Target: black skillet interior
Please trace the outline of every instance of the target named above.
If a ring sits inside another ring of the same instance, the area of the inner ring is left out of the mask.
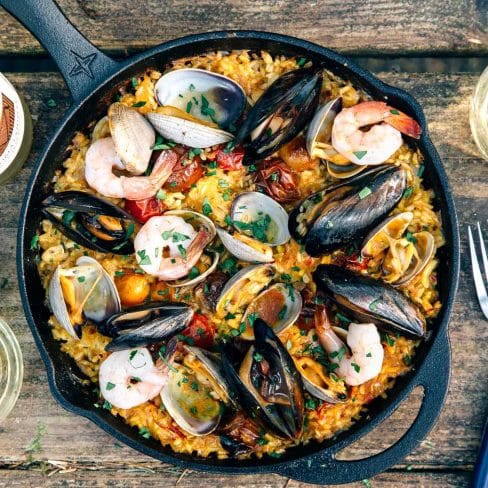
[[[407,455],[428,432],[436,420],[447,392],[450,370],[450,356],[447,328],[458,280],[459,250],[456,215],[446,176],[436,151],[429,139],[424,116],[418,103],[405,92],[386,85],[338,54],[311,43],[294,38],[261,32],[242,31],[201,34],[166,43],[121,64],[112,61],[94,48],[68,24],[63,25],[68,44],[75,38],[96,54],[98,66],[85,81],[72,77],[68,67],[74,58],[49,45],[44,29],[53,27],[36,25],[19,10],[17,0],[0,0],[0,5],[4,6],[29,27],[50,51],[58,63],[78,103],[67,115],[49,143],[33,171],[25,196],[18,232],[18,273],[20,290],[27,319],[48,372],[48,378],[53,395],[68,410],[88,418],[119,440],[157,459],[190,468],[227,472],[277,472],[302,481],[317,483],[343,483],[366,478],[384,470]],[[53,338],[47,322],[50,314],[44,303],[45,293],[38,276],[35,261],[35,253],[30,250],[30,242],[40,223],[39,206],[48,191],[55,170],[60,168],[70,141],[75,131],[84,129],[104,111],[112,100],[117,87],[149,68],[161,69],[171,60],[216,50],[230,50],[234,49],[265,50],[273,54],[303,57],[323,66],[367,91],[375,99],[384,100],[417,119],[423,128],[423,135],[418,144],[425,158],[424,180],[436,193],[435,205],[440,210],[447,243],[440,251],[439,288],[443,308],[432,327],[432,335],[418,348],[413,371],[396,381],[386,400],[378,399],[371,404],[367,413],[352,428],[321,444],[314,443],[290,449],[279,459],[269,458],[245,461],[208,459],[178,454],[154,440],[140,437],[138,432],[107,412],[94,407],[96,394],[82,383],[83,376],[72,359],[60,352],[59,345]],[[347,462],[335,460],[333,454],[358,439],[392,413],[409,393],[418,385],[424,386],[424,402],[415,422],[403,438],[386,451],[365,460]],[[53,17],[61,15],[55,4],[47,0],[41,2]],[[33,0],[22,0],[34,10],[34,17],[46,14]]]

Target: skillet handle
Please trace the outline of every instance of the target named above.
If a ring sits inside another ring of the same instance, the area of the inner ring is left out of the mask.
[[[338,484],[354,482],[369,478],[387,469],[400,461],[418,446],[417,445],[426,437],[438,418],[448,390],[450,375],[450,346],[449,339],[447,334],[437,338],[420,368],[417,375],[408,387],[404,399],[416,387],[421,385],[424,389],[424,396],[421,407],[416,418],[406,433],[394,444],[384,451],[367,458],[354,461],[343,461],[335,459],[335,454],[347,446],[350,442],[345,440],[334,445],[318,455],[313,455],[308,459],[302,459],[291,466],[278,466],[275,471],[280,474],[302,482],[321,484]]]
[[[96,88],[103,81],[116,72],[120,64],[104,54],[86,39],[68,20],[61,11],[54,0],[0,0],[0,5],[20,21],[40,42],[53,58],[61,72],[67,84],[75,103],[80,102]]]

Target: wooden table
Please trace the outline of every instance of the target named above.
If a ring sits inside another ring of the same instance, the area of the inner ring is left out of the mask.
[[[281,486],[296,487],[305,485],[274,475],[233,477],[185,471],[155,461],[119,444],[88,421],[65,412],[50,396],[44,369],[23,315],[17,287],[15,264],[15,241],[18,218],[25,185],[40,151],[70,103],[69,95],[59,74],[55,72],[34,72],[45,55],[38,43],[11,17],[0,10],[0,72],[18,58],[12,56],[28,56],[30,72],[5,72],[26,99],[36,124],[32,155],[20,174],[0,189],[0,233],[0,314],[7,318],[21,342],[25,364],[24,385],[15,410],[0,427],[0,487],[33,486],[182,486]],[[218,0],[143,0],[136,2],[125,0],[61,0],[60,4],[67,15],[95,44],[113,55],[121,56],[185,34],[208,30],[235,28],[260,29],[295,35],[352,55],[401,58],[405,56],[478,56],[488,54],[487,17],[487,0],[382,0],[366,2],[351,0]],[[461,282],[450,329],[453,357],[453,369],[449,396],[439,421],[427,439],[400,464],[370,480],[372,487],[420,486],[445,488],[467,486],[475,460],[483,423],[488,413],[488,323],[484,321],[477,303],[469,271],[470,263],[466,248],[466,226],[480,220],[488,230],[488,163],[481,160],[470,135],[468,113],[471,94],[477,79],[476,73],[455,73],[429,72],[430,67],[442,71],[447,64],[429,59],[422,63],[428,72],[417,72],[416,63],[400,60],[398,64],[409,71],[376,73],[382,80],[410,91],[424,107],[432,137],[447,170],[458,209],[462,239]],[[417,390],[388,421],[342,454],[343,458],[361,458],[382,450],[400,437],[416,415],[423,394]],[[366,480],[353,486],[369,486]]]

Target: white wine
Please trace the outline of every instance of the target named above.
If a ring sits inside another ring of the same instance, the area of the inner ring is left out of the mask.
[[[476,87],[471,101],[470,118],[470,122],[473,138],[484,159],[488,161],[488,66],[483,72]]]
[[[7,79],[0,72],[0,183],[4,183],[18,172],[27,159],[32,143],[32,120],[28,109],[24,101],[19,95]]]

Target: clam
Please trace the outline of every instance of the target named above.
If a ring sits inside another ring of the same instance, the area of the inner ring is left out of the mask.
[[[180,217],[195,227],[203,227],[209,232],[209,242],[213,240],[216,234],[216,228],[214,223],[209,218],[202,214],[189,210],[183,209],[185,210],[173,210],[165,212],[164,215],[175,215]],[[216,270],[220,257],[220,253],[213,251],[208,251],[212,256],[212,261],[210,266],[203,272],[194,278],[189,278],[166,282],[168,287],[174,287],[193,286],[203,281],[212,273]]]
[[[152,304],[146,304],[128,309],[110,316],[98,327],[103,334],[114,338],[106,347],[106,351],[114,351],[158,343],[181,332],[190,322],[193,316],[193,311],[190,306],[183,303],[158,303]]]
[[[434,255],[436,249],[434,237],[427,231],[412,234],[412,240],[415,242],[408,242],[407,246],[413,248],[413,252],[405,262],[403,266],[405,270],[400,278],[392,283],[395,286],[401,286],[406,284],[412,280],[416,276],[421,273]],[[403,249],[398,253],[396,253],[397,259],[401,259]],[[382,268],[386,268],[384,264]]]
[[[235,313],[239,311],[244,311],[251,301],[266,287],[267,287],[275,275],[276,271],[273,265],[269,264],[260,264],[258,265],[245,267],[230,278],[223,287],[215,306],[215,310],[218,316],[223,317],[228,313]]]
[[[243,261],[265,263],[274,261],[273,252],[270,246],[248,236],[237,232],[230,233],[221,228],[217,227],[216,229],[217,233],[225,248],[234,256],[238,259]]]
[[[199,381],[197,377],[193,371],[185,366],[177,364],[173,364],[169,371],[167,384],[163,388],[161,392],[161,399],[164,406],[169,414],[178,425],[187,432],[196,436],[201,436],[206,435],[214,431],[217,427],[220,421],[222,413],[221,402],[213,396],[213,392],[212,388]]]
[[[313,158],[317,157],[323,159],[327,159],[326,155],[321,150],[325,143],[329,148],[331,137],[333,122],[336,116],[342,109],[342,96],[329,101],[318,109],[310,123],[306,135],[306,145],[309,155]]]
[[[153,128],[141,114],[134,109],[128,107],[122,103],[116,102],[109,107],[108,114],[108,118],[110,130],[117,154],[124,163],[126,170],[133,174],[138,175],[143,173],[147,170],[155,141],[155,132]]]
[[[288,352],[270,327],[259,318],[254,322],[255,340],[243,358],[232,343],[223,344],[222,351],[223,371],[236,394],[237,399],[243,410],[255,420],[281,437],[293,439],[299,437],[302,431],[304,418],[304,407],[303,388],[301,376]]]
[[[332,391],[328,387],[323,366],[312,358],[305,356],[294,359],[296,366],[302,377],[304,388],[313,396],[328,403],[334,404],[344,402],[347,398],[345,394]]]
[[[234,226],[236,230],[262,242],[271,246],[276,246],[284,244],[290,239],[290,235],[288,231],[288,215],[283,207],[274,200],[268,196],[258,192],[244,192],[235,198],[232,204],[230,215]]]
[[[228,77],[202,69],[187,68],[171,71],[162,76],[155,85],[155,95],[158,102],[161,106],[170,106],[185,112],[200,120],[216,123],[219,127],[226,128],[233,125],[244,111],[246,104],[246,95],[241,86]]]
[[[300,294],[290,285],[286,285],[282,283],[276,283],[260,293],[249,303],[243,316],[242,321],[246,326],[240,337],[247,340],[254,340],[253,324],[257,316],[265,321],[273,330],[276,335],[280,334],[295,322],[300,314],[302,307],[302,299]]]
[[[391,240],[400,239],[408,227],[413,218],[413,212],[403,212],[398,214],[393,215],[372,230],[365,239],[361,251],[362,255],[368,257],[373,257],[384,251],[390,246]]]
[[[109,316],[120,311],[121,307],[117,290],[110,276],[96,260],[87,256],[82,256],[77,261],[75,267],[67,268],[57,267],[51,279],[49,286],[49,302],[53,313],[58,321],[69,334],[75,338],[81,337],[80,326],[88,319],[97,322],[101,322]]]
[[[42,214],[58,227],[62,233],[75,242],[87,248],[100,252],[108,252],[116,254],[130,254],[134,252],[133,244],[130,238],[134,228],[132,216],[119,207],[105,200],[85,192],[77,191],[66,191],[51,195],[42,202]]]
[[[390,285],[370,277],[356,274],[344,268],[333,265],[319,265],[313,274],[314,280],[318,288],[322,291],[340,307],[344,309],[361,323],[371,322],[379,327],[392,332],[414,337],[425,337],[425,319],[417,307],[403,294]]]
[[[313,115],[318,104],[322,81],[322,71],[317,68],[306,68],[288,72],[281,76],[263,93],[249,113],[247,118],[236,135],[235,144],[243,142],[247,150],[244,164],[251,164],[255,160],[263,159],[272,154],[302,131]]]
[[[232,134],[217,127],[213,124],[202,121],[183,111],[172,107],[162,107],[156,112],[152,112],[147,115],[148,119],[160,135],[167,139],[186,146],[194,148],[204,148],[227,143],[234,139]]]
[[[304,242],[306,251],[314,257],[334,250],[364,236],[369,230],[382,221],[401,199],[406,185],[406,178],[405,171],[399,167],[384,167],[369,169],[347,181],[311,195],[301,202],[291,213],[289,219],[289,230],[292,236],[299,242]]]
[[[223,366],[220,357],[216,354],[198,347],[185,345],[184,348],[187,353],[184,359],[184,364],[190,368],[197,376],[200,376],[211,385],[213,390],[220,400],[227,404],[231,404],[235,406],[230,389],[225,378],[222,370]]]

